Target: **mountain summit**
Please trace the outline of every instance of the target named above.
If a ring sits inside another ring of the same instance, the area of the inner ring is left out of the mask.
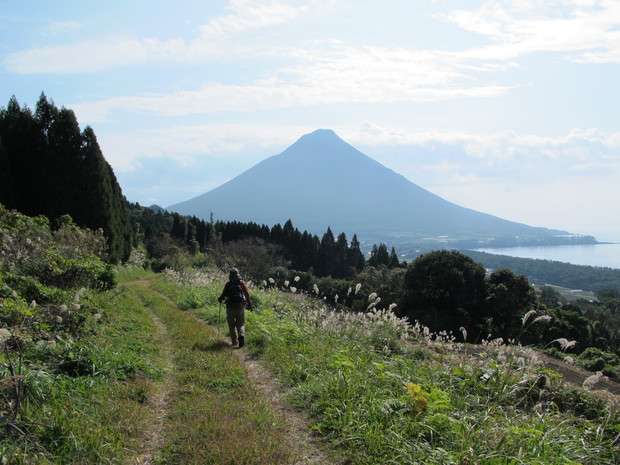
[[[513,222],[456,205],[422,188],[362,153],[340,138],[332,130],[322,129],[303,136],[280,154],[266,159],[228,182],[198,197],[170,206],[167,210],[207,219],[213,214],[217,220],[251,222],[271,226],[278,223],[284,224],[289,218],[298,229],[321,235],[329,225],[335,233],[344,232],[349,236],[355,233],[363,240],[378,240],[394,242],[459,242],[484,243],[495,242],[514,243],[517,238],[544,242],[560,232]]]

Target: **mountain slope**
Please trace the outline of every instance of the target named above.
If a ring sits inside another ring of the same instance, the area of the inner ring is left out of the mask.
[[[496,237],[513,238],[517,236],[535,238],[552,237],[555,232],[505,220],[451,203],[411,182],[362,153],[341,139],[332,130],[318,130],[302,137],[279,155],[272,156],[219,187],[192,199],[170,206],[167,210],[208,219],[212,212],[217,219],[247,221],[270,225],[286,222],[290,217],[296,227],[320,234],[329,226],[336,232],[356,233],[362,238],[396,237],[414,239],[442,236],[455,240],[472,239],[483,241]]]

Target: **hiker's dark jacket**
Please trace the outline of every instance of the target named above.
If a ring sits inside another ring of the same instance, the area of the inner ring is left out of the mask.
[[[239,281],[239,283],[243,292],[244,293],[246,302],[245,303],[248,308],[252,308],[252,302],[246,285],[243,281]],[[219,302],[223,302],[228,294],[229,288],[231,284],[231,281],[228,281],[225,285],[222,293],[218,299]]]

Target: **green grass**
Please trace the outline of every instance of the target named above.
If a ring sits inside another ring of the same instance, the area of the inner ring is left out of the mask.
[[[406,332],[403,325],[382,315],[368,316],[331,312],[318,301],[302,296],[250,289],[258,309],[247,313],[247,351],[259,359],[283,385],[289,402],[308,412],[312,433],[329,444],[332,463],[370,464],[477,464],[492,465],[535,464],[568,465],[620,464],[620,452],[611,443],[620,431],[620,416],[616,407],[580,390],[564,386],[555,375],[509,349],[490,348],[483,356],[468,356],[457,344],[429,342],[422,333]],[[241,358],[222,341],[227,334],[217,299],[223,283],[221,274],[174,276],[174,280],[133,269],[120,273],[121,289],[82,298],[85,311],[103,316],[88,324],[82,338],[59,338],[53,349],[34,344],[25,356],[24,385],[28,395],[18,421],[24,435],[5,431],[0,442],[0,462],[10,464],[49,464],[132,463],[147,454],[155,464],[290,464],[299,459],[287,436],[285,421],[253,383]],[[71,361],[77,367],[74,373],[53,371],[54,361]]]
[[[356,464],[418,463],[423,464],[620,464],[620,453],[611,443],[620,430],[620,416],[616,408],[590,395],[559,383],[559,376],[538,367],[508,350],[492,350],[484,357],[469,357],[456,351],[457,345],[429,343],[419,334],[409,341],[400,340],[402,330],[380,320],[370,323],[346,314],[331,314],[314,301],[280,293],[252,290],[262,303],[258,312],[248,314],[246,338],[249,350],[262,359],[289,390],[289,400],[310,413],[315,434],[328,439],[344,459]],[[216,307],[213,302],[195,311],[209,323],[217,322]]]
[[[55,348],[49,350],[47,356],[59,360],[68,360],[85,368],[83,374],[54,372],[53,365],[44,365],[41,352],[32,360],[24,359],[24,368],[27,378],[28,397],[18,420],[24,434],[9,433],[0,443],[0,452],[4,463],[50,464],[63,463],[122,463],[139,447],[140,433],[148,419],[148,408],[143,403],[160,378],[163,368],[161,364],[158,337],[152,320],[137,301],[127,293],[115,295],[109,292],[92,297],[88,305],[96,305],[103,316],[91,333],[79,341],[59,340]]]
[[[142,301],[161,321],[167,329],[171,341],[174,363],[174,377],[164,432],[165,440],[159,463],[172,464],[288,464],[291,460],[289,447],[286,443],[281,423],[258,390],[251,382],[243,364],[227,344],[218,339],[215,329],[205,325],[192,314],[180,310],[170,301],[165,300],[155,291],[143,290]],[[154,289],[167,290],[171,298],[179,298],[178,288],[158,279],[153,284]]]

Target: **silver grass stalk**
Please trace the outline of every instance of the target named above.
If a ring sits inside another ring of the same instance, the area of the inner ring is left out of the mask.
[[[562,350],[563,351],[567,351],[566,350],[575,346],[577,342],[576,340],[570,341],[565,338],[559,338],[552,341],[550,343],[557,342],[560,346]]]
[[[593,375],[592,375],[585,379],[582,386],[587,389],[590,389],[599,382],[603,379],[606,378],[603,374],[602,372],[598,371]]]
[[[3,346],[5,342],[6,341],[11,337],[11,333],[8,329],[4,328],[0,328],[0,346]]]
[[[536,310],[530,310],[523,316],[522,321],[522,326],[526,326],[525,325],[531,316],[535,315],[537,313]]]

